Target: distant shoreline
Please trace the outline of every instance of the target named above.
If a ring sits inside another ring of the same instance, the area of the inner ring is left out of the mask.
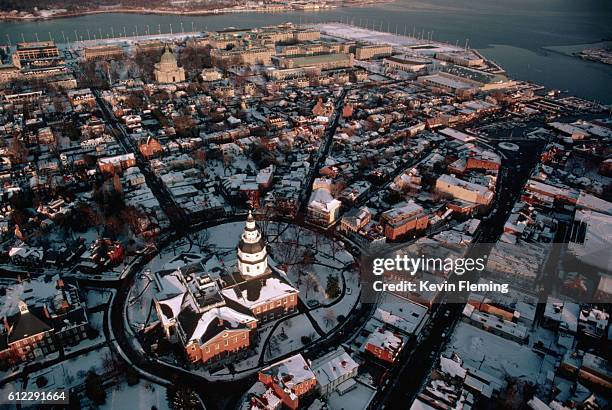
[[[10,15],[7,11],[0,15],[0,21],[12,22],[35,21],[42,21],[99,14],[109,14],[116,13],[152,15],[177,15],[196,16],[217,15],[233,13],[274,13],[297,12],[312,12],[325,11],[347,6],[356,7],[371,4],[377,4],[381,2],[370,1],[366,1],[362,3],[337,6],[335,5],[318,8],[298,9],[288,6],[282,6],[270,8],[263,7],[259,8],[250,8],[246,9],[238,8],[208,9],[184,10],[154,9],[124,7],[108,9],[95,9],[53,14],[46,16],[24,16]],[[385,1],[386,4],[393,1]]]

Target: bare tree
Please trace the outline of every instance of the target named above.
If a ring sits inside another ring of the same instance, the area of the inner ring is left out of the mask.
[[[334,310],[332,309],[327,309],[324,315],[324,321],[325,325],[329,328],[330,326],[334,324],[334,322],[336,319],[336,314]]]
[[[15,133],[12,138],[8,148],[8,154],[14,164],[21,164],[27,161],[28,154],[28,150],[26,146],[20,137],[18,133]]]
[[[310,272],[305,275],[304,282],[305,287],[306,291],[305,293],[305,297],[308,298],[309,291],[318,289],[318,282],[317,280],[311,272],[310,274]]]

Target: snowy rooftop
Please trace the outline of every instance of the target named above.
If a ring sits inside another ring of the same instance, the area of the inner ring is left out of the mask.
[[[299,292],[291,285],[273,276],[267,276],[243,283],[230,288],[226,288],[222,290],[222,294],[226,297],[246,307],[251,308],[288,295]]]
[[[580,306],[576,303],[568,301],[562,301],[553,297],[549,297],[545,306],[544,317],[549,320],[559,322],[561,329],[574,334],[577,332],[578,324],[578,319],[580,312]]]
[[[354,360],[343,348],[338,348],[337,350],[313,361],[311,367],[317,379],[317,381],[321,386],[325,386],[345,376],[354,372],[358,368],[358,364]]]
[[[462,379],[466,377],[467,371],[461,365],[459,362],[452,359],[441,356],[440,359],[440,367],[441,371],[453,377],[458,377]]]
[[[612,240],[609,233],[612,232],[612,216],[588,210],[577,210],[574,219],[586,225],[586,231],[583,243],[574,242],[570,242],[568,248],[577,258],[583,262],[609,271],[612,270],[612,258],[609,251]]]
[[[351,40],[379,44],[388,44],[401,50],[415,52],[410,48],[415,46],[422,47],[430,54],[437,52],[459,51],[463,50],[463,48],[440,42],[420,40],[414,37],[405,36],[363,28],[335,22],[318,24],[313,26],[318,29],[323,33],[329,35]]]
[[[473,326],[465,322],[459,322],[444,353],[445,357],[457,352],[463,360],[463,366],[472,374],[481,374],[483,378],[491,380],[497,379],[499,384],[503,386],[503,379],[509,376],[536,383],[546,379],[548,371],[554,369],[555,360],[549,360],[548,356],[544,358],[533,351],[529,345],[521,345],[515,342]]]
[[[290,389],[299,384],[312,379],[317,378],[301,354],[297,354],[274,364],[261,370],[261,373],[269,375],[274,378],[285,387]]]
[[[210,309],[199,317],[200,318],[195,329],[188,340],[200,340],[210,332],[211,328],[217,324],[219,324],[224,328],[231,328],[233,329],[245,326],[249,323],[256,321],[254,317],[236,311],[226,306]]]
[[[381,328],[379,328],[371,333],[366,341],[366,344],[371,344],[377,347],[394,352],[399,351],[403,344],[403,339],[398,335],[389,330]]]
[[[475,137],[454,129],[452,128],[445,128],[441,130],[438,132],[444,135],[458,140],[463,142],[467,142],[472,141],[476,139]]]
[[[580,208],[588,209],[605,214],[612,215],[612,203],[601,199],[587,193],[583,191],[581,191],[577,201],[577,206]]]
[[[402,331],[407,334],[414,334],[421,324],[424,317],[427,312],[427,308],[426,307],[409,302],[404,306],[406,310],[410,310],[410,314],[403,314],[401,317],[383,309],[377,307],[374,317],[383,323]]]
[[[320,209],[327,212],[330,212],[337,208],[341,205],[340,201],[336,200],[331,194],[328,190],[321,188],[313,191],[308,206],[312,208]]]
[[[485,186],[477,184],[462,180],[451,175],[443,174],[437,179],[452,186],[458,186],[468,190],[480,193],[482,195],[493,195],[493,193]]]
[[[526,326],[507,320],[505,320],[499,317],[476,309],[471,304],[466,304],[463,311],[463,315],[475,322],[483,325],[487,328],[491,328],[518,339],[524,340],[528,338],[528,330]]]

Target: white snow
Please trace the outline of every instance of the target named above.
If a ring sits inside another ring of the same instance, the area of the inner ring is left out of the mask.
[[[117,385],[107,390],[106,403],[98,408],[101,410],[110,409],[117,409],[129,407],[132,410],[149,410],[154,406],[159,410],[170,410],[166,397],[166,388],[162,386],[143,381],[133,386],[129,386],[126,384]]]
[[[311,341],[318,339],[317,333],[310,322],[307,316],[303,314],[283,321],[277,328],[270,339],[268,346],[265,352],[265,360],[269,361],[275,358],[299,349],[303,347],[302,338],[304,336],[308,337]]]

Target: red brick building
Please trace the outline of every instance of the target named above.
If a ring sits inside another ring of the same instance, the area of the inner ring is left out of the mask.
[[[161,145],[158,140],[152,137],[148,137],[142,140],[139,146],[139,149],[141,153],[145,158],[150,159],[158,156],[162,154],[163,150]]]
[[[252,316],[239,313],[228,307],[214,308],[200,316],[197,322],[192,322],[190,327],[187,320],[181,321],[181,329],[184,333],[186,355],[191,362],[201,362],[205,364],[221,361],[226,358],[233,356],[248,349],[250,345],[252,331],[257,328],[257,320]]]
[[[419,231],[427,228],[428,224],[428,215],[424,213],[424,209],[420,206],[414,203],[410,203],[407,205],[399,208],[395,208],[385,212],[382,215],[381,221],[384,228],[384,233],[387,239],[393,240],[401,236],[414,231]]]
[[[125,169],[135,166],[136,162],[135,157],[133,153],[129,153],[112,157],[107,157],[98,159],[98,167],[102,173],[109,174],[121,173]]]
[[[402,336],[386,329],[379,328],[370,335],[366,341],[365,349],[375,357],[383,361],[390,363],[394,363],[404,345],[404,340]]]
[[[68,346],[74,346],[87,337],[88,321],[84,306],[80,302],[77,285],[70,284],[57,277],[56,281],[48,282],[50,291],[55,293],[50,299],[46,299],[30,305],[23,301],[18,302],[18,312],[0,318],[0,364],[4,366],[32,360],[49,354],[58,350],[61,345]],[[7,294],[11,292],[11,288],[7,288]]]
[[[296,311],[298,302],[298,291],[280,278],[272,274],[268,274],[257,279],[249,280],[229,288],[225,288],[222,292],[228,303],[233,306],[246,308],[262,323],[281,318]]]
[[[300,354],[295,355],[263,369],[259,373],[259,381],[268,387],[272,388],[274,392],[282,401],[285,406],[291,409],[297,409],[301,398],[315,389],[317,381],[315,375],[310,368],[308,364]]]
[[[57,350],[57,347],[53,338],[53,329],[49,322],[48,311],[45,309],[33,309],[31,313],[25,302],[21,301],[19,305],[19,313],[10,318],[3,318],[3,336],[0,341],[0,361],[12,364],[32,360]]]

